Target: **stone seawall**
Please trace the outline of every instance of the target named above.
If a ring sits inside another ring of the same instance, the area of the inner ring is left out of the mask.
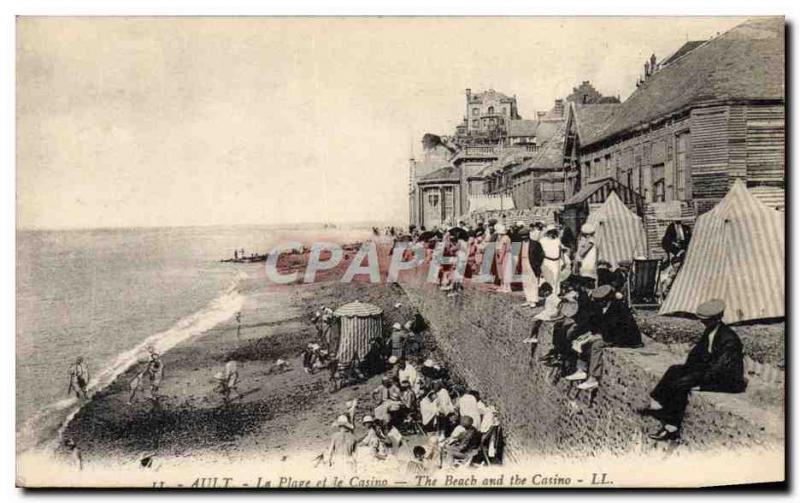
[[[538,358],[551,349],[551,336],[546,325],[539,337],[540,342],[531,356],[531,346],[520,343],[529,333],[535,310],[519,307],[519,297],[469,288],[455,297],[449,297],[431,285],[411,286],[407,284],[404,288],[411,301],[430,324],[433,335],[448,364],[489,402],[497,406],[513,452],[520,454],[576,455],[641,453],[656,448],[656,443],[647,438],[646,433],[656,426],[655,420],[638,417],[634,409],[648,404],[648,393],[669,365],[682,362],[686,354],[671,351],[669,346],[647,339],[644,348],[605,350],[604,373],[600,387],[593,391],[579,391],[575,385],[555,376],[554,370],[539,363]],[[728,448],[760,445],[774,447],[783,443],[783,383],[761,382],[753,375],[746,393],[736,395],[715,393],[696,393],[691,397],[680,447],[694,450],[724,447]]]

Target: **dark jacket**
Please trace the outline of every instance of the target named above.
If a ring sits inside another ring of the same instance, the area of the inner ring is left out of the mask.
[[[537,277],[541,277],[541,269],[542,265],[545,255],[542,247],[538,240],[530,240],[528,245],[529,247],[529,251],[528,256],[531,267]]]
[[[685,224],[679,224],[683,230],[684,237],[683,241],[678,242],[676,224],[671,222],[667,228],[661,243],[665,252],[672,256],[677,254],[682,251],[685,252],[688,247],[691,236],[691,229]]]
[[[711,391],[736,393],[744,391],[746,384],[744,373],[743,350],[741,341],[737,334],[729,327],[721,322],[713,340],[713,346],[711,352],[708,351],[709,336],[714,327],[705,330],[700,340],[689,353],[686,362],[687,366],[703,368],[705,371],[700,386],[702,391]]]
[[[618,347],[638,347],[642,346],[642,342],[641,333],[630,309],[623,301],[614,299],[611,302],[607,310],[604,315],[601,310],[596,311],[593,331],[599,334],[607,344]]]

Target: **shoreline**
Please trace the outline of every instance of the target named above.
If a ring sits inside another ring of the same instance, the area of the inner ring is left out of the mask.
[[[411,310],[401,289],[387,285],[356,281],[348,284],[324,280],[336,277],[337,269],[326,271],[328,277],[315,284],[283,286],[268,283],[261,267],[247,265],[248,276],[237,288],[243,297],[241,329],[238,334],[235,320],[230,318],[199,335],[182,342],[161,355],[165,368],[161,389],[163,411],[151,411],[151,405],[138,398],[131,407],[125,404],[129,381],[136,375],[139,365],[135,364],[86,404],[64,429],[64,437],[77,441],[87,462],[100,462],[104,459],[121,456],[127,459],[147,454],[194,453],[209,449],[233,455],[259,450],[263,444],[274,442],[274,449],[309,447],[317,449],[326,446],[330,432],[326,425],[334,419],[345,401],[362,395],[377,385],[376,377],[331,395],[325,388],[327,371],[310,375],[303,373],[299,353],[316,334],[309,315],[321,304],[337,306],[356,299],[377,304],[384,309],[384,326],[409,319]],[[214,392],[212,378],[229,357],[240,361],[241,391],[245,396],[225,410],[220,409],[221,398]],[[302,432],[285,437],[306,439],[290,446],[276,439],[294,424]],[[281,371],[274,367],[277,359],[287,360],[289,370]],[[370,413],[365,401],[358,414]],[[398,302],[404,304],[399,310],[393,306]],[[347,268],[346,262],[336,269]]]

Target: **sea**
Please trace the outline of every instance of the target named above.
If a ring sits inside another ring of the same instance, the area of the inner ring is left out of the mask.
[[[91,374],[89,386],[91,394],[101,390],[146,355],[146,347],[153,346],[157,352],[164,352],[181,342],[196,336],[233,317],[245,300],[237,288],[254,265],[220,262],[233,256],[235,250],[244,249],[245,255],[266,252],[279,242],[298,241],[309,244],[315,240],[348,242],[368,237],[367,229],[293,228],[229,226],[50,231],[22,230],[17,232],[16,305],[16,420],[18,452],[57,442],[59,432],[80,407],[78,400],[68,394],[70,366],[79,355],[85,359]]]

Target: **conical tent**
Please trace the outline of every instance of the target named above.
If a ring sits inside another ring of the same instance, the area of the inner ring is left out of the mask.
[[[598,249],[598,259],[606,260],[615,266],[622,260],[632,260],[636,254],[645,254],[645,232],[641,218],[629,209],[627,207],[615,192],[611,192],[601,206],[590,213],[586,222],[596,226],[595,238]]]
[[[751,194],[741,180],[737,180],[723,200],[711,210],[698,218],[684,264],[660,310],[660,314],[683,313],[695,313],[699,304],[714,298],[723,299],[726,305],[723,321],[730,323],[752,320],[784,317],[785,269],[784,265],[785,243],[784,214],[768,207]]]

